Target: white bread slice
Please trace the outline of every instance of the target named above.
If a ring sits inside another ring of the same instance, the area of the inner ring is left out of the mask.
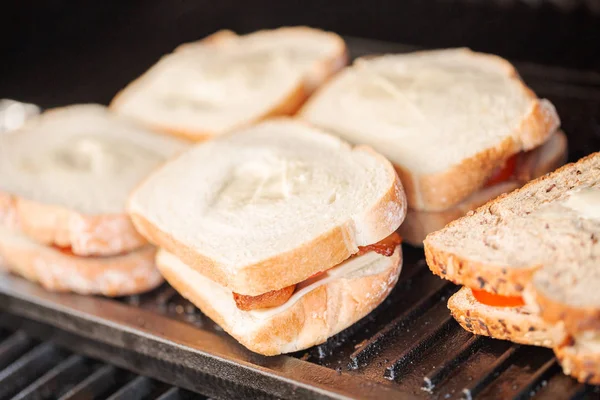
[[[425,252],[428,265],[435,274],[469,287],[482,289],[502,295],[521,295],[537,270],[550,268],[533,280],[535,290],[561,304],[575,294],[566,285],[577,282],[583,285],[596,270],[593,266],[600,257],[600,220],[597,214],[600,210],[598,196],[600,192],[600,153],[595,153],[573,164],[569,164],[548,175],[540,178],[511,193],[490,202],[464,217],[451,223],[445,228],[428,236],[425,241]],[[590,310],[598,306],[597,291],[592,290],[573,298],[573,307]],[[556,269],[561,270],[569,278],[552,285],[550,290],[545,290],[542,278]],[[589,294],[591,303],[577,303],[581,297]],[[556,291],[561,285],[565,285],[561,291]],[[591,317],[599,315],[587,312]]]
[[[0,227],[0,258],[6,269],[31,281],[38,283],[48,290],[63,292],[75,292],[81,294],[99,294],[107,296],[120,296],[141,293],[156,287],[164,281],[154,264],[155,249],[148,245],[127,254],[109,257],[80,257],[62,252],[55,248],[39,244],[16,232]]]
[[[340,263],[356,252],[360,246],[376,243],[394,232],[405,218],[406,199],[399,179],[392,166],[383,156],[364,146],[353,148],[346,142],[292,119],[280,119],[268,121],[198,145],[153,173],[132,195],[129,205],[130,214],[139,232],[151,242],[173,253],[188,265],[214,281],[239,294],[257,295],[297,283],[316,273]]]
[[[143,246],[146,242],[135,230],[125,211],[127,197],[133,188],[148,174],[167,159],[187,147],[187,143],[148,131],[109,113],[105,106],[86,104],[50,110],[31,120],[21,129],[3,134],[0,140],[0,214],[11,215],[12,225],[18,224],[19,229],[26,235],[40,243],[72,248],[73,253],[83,256],[119,254]]]
[[[546,100],[541,100],[524,84],[511,64],[500,57],[473,52],[467,49],[449,49],[372,57],[357,60],[353,66],[345,69],[315,94],[300,111],[299,116],[307,121],[336,133],[352,143],[369,145],[387,157],[396,167],[407,192],[410,208],[427,211],[441,211],[459,203],[482,186],[498,165],[515,153],[532,149],[543,143],[560,125],[555,108]]]
[[[530,180],[537,178],[563,165],[567,158],[567,137],[562,131],[557,131],[541,146],[527,153],[520,159],[520,163],[517,167],[514,178],[508,181],[499,183],[479,190],[458,204],[444,211],[432,212],[409,209],[405,220],[401,226],[399,232],[404,241],[414,246],[422,246],[427,234],[441,229],[449,223],[463,216],[469,211],[473,210],[500,195],[514,190]]]
[[[523,344],[550,347],[556,346],[564,341],[565,335],[563,327],[561,323],[553,325],[543,320],[532,307],[527,306],[517,307],[495,307],[480,303],[473,295],[470,288],[463,287],[448,300],[448,306],[452,315],[464,329],[475,334],[488,336],[498,339],[511,341]]]
[[[203,40],[178,47],[174,52],[162,58],[143,75],[120,92],[111,103],[112,109],[156,129],[193,140],[203,140],[271,116],[294,114],[304,101],[315,89],[347,63],[347,53],[344,41],[336,34],[306,27],[287,27],[239,36],[230,31],[220,31]]]
[[[301,287],[286,304],[277,308],[253,311],[244,311],[237,308],[231,291],[212,281],[186,265],[175,256],[163,250],[159,250],[157,257],[157,265],[166,280],[183,296],[200,308],[202,312],[208,316],[248,349],[264,355],[274,355],[301,350],[324,342],[330,337],[343,330],[368,314],[387,297],[397,281],[402,266],[402,255],[400,245],[391,257],[386,257],[373,252],[355,258],[334,269],[327,272],[321,286],[313,286],[300,293]],[[350,271],[345,271],[337,276],[334,270],[345,267],[350,267]]]

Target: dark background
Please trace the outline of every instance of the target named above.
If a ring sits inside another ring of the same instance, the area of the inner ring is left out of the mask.
[[[576,0],[528,1],[539,5],[533,7],[524,0],[407,0],[389,1],[311,0],[296,1],[238,0],[206,0],[82,1],[52,0],[42,1],[23,0],[2,2],[0,12],[1,53],[0,72],[0,96],[34,102],[46,107],[76,102],[93,101],[107,103],[117,90],[142,72],[162,54],[170,51],[179,43],[198,39],[218,29],[229,28],[241,32],[284,25],[305,24],[328,29],[342,34],[430,47],[468,46],[476,50],[496,53],[514,60],[523,60],[575,68],[600,71],[600,14]],[[554,3],[562,1],[573,6],[567,9],[559,7]],[[587,0],[591,5],[599,3],[595,0]]]

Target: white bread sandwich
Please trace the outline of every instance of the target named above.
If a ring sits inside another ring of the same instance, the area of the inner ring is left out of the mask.
[[[121,91],[112,102],[111,106],[117,113],[130,117],[155,129],[192,140],[204,140],[269,117],[294,114],[312,92],[347,63],[347,53],[344,41],[336,34],[306,27],[286,27],[272,30],[263,30],[245,35],[238,35],[230,31],[220,31],[202,40],[179,46],[174,52],[163,57],[144,74]]]
[[[318,91],[299,112],[300,118],[335,133],[351,143],[369,145],[389,159],[397,170],[406,190],[409,207],[407,219],[401,230],[402,238],[414,245],[421,245],[426,234],[441,228],[447,223],[502,193],[520,186],[527,180],[553,170],[564,163],[566,155],[566,137],[558,130],[559,120],[555,109],[549,101],[540,99],[524,84],[511,64],[500,57],[478,53],[465,49],[449,49],[361,58],[340,73]]]
[[[246,347],[261,354],[272,355],[296,351],[320,343],[363,317],[384,300],[397,281],[402,262],[400,239],[395,232],[405,217],[406,201],[401,183],[391,164],[382,156],[365,146],[352,147],[344,141],[291,119],[274,119],[198,145],[153,173],[132,195],[129,205],[130,215],[140,233],[160,249],[156,264],[168,282]]]
[[[454,317],[465,329],[475,333],[516,342],[550,347],[554,349],[565,372],[586,383],[600,384],[600,153],[595,153],[573,164],[569,164],[550,174],[533,181],[522,188],[490,202],[449,225],[442,230],[428,235],[425,241],[425,252],[428,265],[435,274],[465,286],[449,299],[448,305]]]
[[[39,282],[50,289],[111,295],[141,292],[155,286],[161,282],[153,266],[154,251],[144,238],[138,234],[126,212],[126,202],[131,191],[154,169],[189,146],[186,142],[154,133],[112,114],[104,106],[90,104],[71,106],[47,111],[27,122],[22,128],[4,133],[0,137],[0,225],[4,231],[0,235],[0,254],[12,271]],[[131,282],[115,282],[128,275]]]
[[[81,294],[101,294],[107,296],[124,296],[143,292],[156,287],[164,281],[156,267],[154,259],[156,251],[153,246],[147,245],[139,249],[120,255],[100,257],[82,257],[76,256],[68,250],[39,244],[19,233],[0,226],[0,254],[2,261],[8,270],[42,286],[49,290],[60,292],[75,292]]]

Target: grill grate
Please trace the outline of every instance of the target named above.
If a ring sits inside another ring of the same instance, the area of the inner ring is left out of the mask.
[[[22,330],[0,332],[0,399],[25,400],[41,400],[48,399],[73,400],[78,399],[143,400],[158,399],[167,400],[207,399],[206,397],[142,376],[136,375],[132,373],[84,356],[74,354],[50,342],[41,342],[29,336]]]
[[[35,393],[47,393],[60,387],[62,398],[81,398],[94,391],[108,398],[183,398],[185,392],[124,370],[119,367],[211,396],[223,398],[341,398],[345,397],[378,398],[408,397],[441,399],[468,398],[600,399],[600,388],[579,383],[563,375],[551,351],[473,336],[460,328],[446,310],[446,300],[458,287],[432,276],[423,260],[423,251],[404,247],[404,266],[400,281],[387,300],[371,314],[322,345],[288,356],[267,358],[250,353],[237,344],[216,325],[167,285],[146,294],[116,300],[49,293],[16,277],[0,277],[0,325],[10,329],[0,335],[0,399],[18,393],[19,398],[35,398]],[[549,98],[557,107],[570,141],[570,159],[574,160],[600,148],[600,74],[519,63],[519,72],[540,96]],[[411,50],[407,47],[349,38],[350,48],[354,56],[375,52]],[[48,338],[83,355],[74,355],[43,340]],[[101,359],[115,365],[102,364],[94,359]]]

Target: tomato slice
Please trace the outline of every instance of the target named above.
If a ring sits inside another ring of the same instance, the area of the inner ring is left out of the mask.
[[[487,187],[492,186],[496,184],[504,182],[510,179],[514,175],[517,163],[517,159],[520,153],[517,153],[506,160],[503,166],[494,172],[494,173],[488,180],[485,185]]]
[[[490,293],[485,291],[472,289],[473,295],[477,301],[481,303],[489,306],[500,307],[517,307],[524,306],[525,302],[521,296],[503,296]]]

